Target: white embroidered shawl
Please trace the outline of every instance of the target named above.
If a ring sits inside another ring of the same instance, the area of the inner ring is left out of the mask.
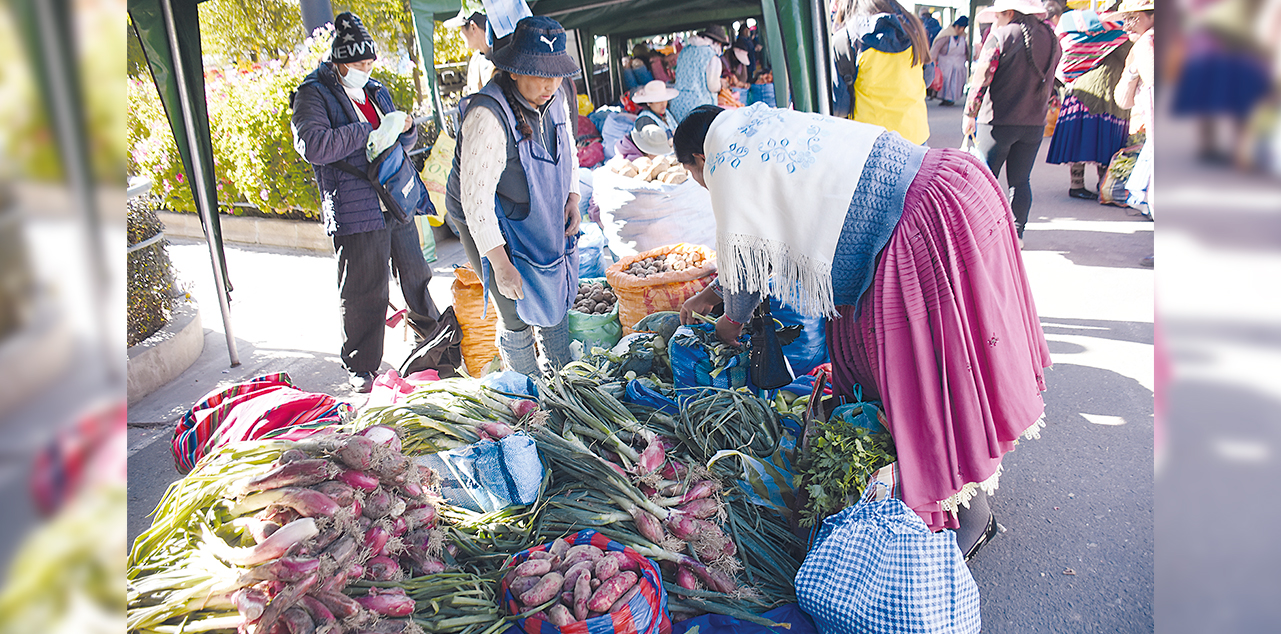
[[[828,116],[772,108],[760,103],[720,114],[709,128],[704,147],[706,156],[705,177],[717,223],[717,255],[720,284],[730,292],[757,292],[774,296],[805,315],[835,315],[831,273],[833,258],[851,201],[873,143],[886,130],[882,127]]]

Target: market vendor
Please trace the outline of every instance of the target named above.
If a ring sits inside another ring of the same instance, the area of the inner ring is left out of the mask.
[[[860,384],[864,398],[882,400],[897,450],[902,498],[933,530],[958,527],[957,504],[995,487],[1001,459],[1021,435],[1035,435],[1042,426],[1044,371],[1051,363],[1018,247],[1008,202],[987,168],[963,151],[921,147],[880,126],[756,104],[731,111],[708,105],[694,110],[673,135],[677,158],[709,192],[717,224],[718,281],[686,302],[680,311],[683,323],[692,323],[723,300],[726,313],[715,322],[722,341],[736,343],[761,296],[774,295],[803,314],[829,316],[827,336],[837,393],[849,397]],[[963,520],[985,534],[996,525],[982,498],[983,516]]]
[[[548,366],[555,370],[571,360],[567,315],[578,289],[577,235],[580,221],[576,150],[570,127],[571,107],[562,88],[563,79],[578,74],[578,66],[566,50],[566,32],[553,18],[533,15],[519,21],[508,45],[493,52],[492,60],[499,72],[481,91],[459,103],[462,123],[448,184],[446,206],[459,231],[459,237],[473,269],[479,272],[500,316],[499,349],[505,368],[531,376],[540,372],[535,345],[535,329]]]
[[[632,160],[643,155],[656,156],[669,154],[673,152],[671,137],[678,123],[667,108],[668,101],[681,93],[677,90],[669,87],[662,81],[655,80],[648,83],[633,94],[632,99],[641,109],[632,131],[619,141],[617,150],[625,159]]]

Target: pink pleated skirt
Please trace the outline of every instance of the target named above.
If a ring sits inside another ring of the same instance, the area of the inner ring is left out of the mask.
[[[954,149],[931,149],[907,192],[902,218],[878,258],[876,273],[856,316],[852,307],[841,307],[842,318],[829,320],[828,335],[837,392],[850,395],[854,383],[862,386],[864,398],[882,400],[896,447],[902,482],[902,498],[933,530],[957,527],[955,514],[942,511],[940,504],[969,483],[980,483],[992,477],[1016,439],[1043,415],[1044,370],[1051,362],[1021,257],[1009,205],[989,170],[969,154]]]

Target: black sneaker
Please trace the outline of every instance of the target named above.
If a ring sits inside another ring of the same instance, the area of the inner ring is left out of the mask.
[[[1155,256],[1151,255],[1141,258],[1140,262],[1139,262],[1141,266],[1148,268],[1154,268],[1154,257]]]
[[[1097,193],[1084,188],[1074,188],[1069,190],[1069,197],[1087,200],[1098,200],[1098,195]]]
[[[375,378],[372,372],[349,372],[349,384],[355,393],[367,393],[371,392]]]

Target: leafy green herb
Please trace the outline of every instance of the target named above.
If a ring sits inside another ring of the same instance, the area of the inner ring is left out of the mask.
[[[798,488],[803,486],[809,497],[807,504],[801,511],[800,522],[801,526],[813,526],[826,517],[841,510],[861,496],[871,474],[896,460],[893,440],[887,432],[874,433],[865,428],[855,426],[841,419],[818,424],[817,434],[811,439],[809,458],[802,464],[795,483]]]

